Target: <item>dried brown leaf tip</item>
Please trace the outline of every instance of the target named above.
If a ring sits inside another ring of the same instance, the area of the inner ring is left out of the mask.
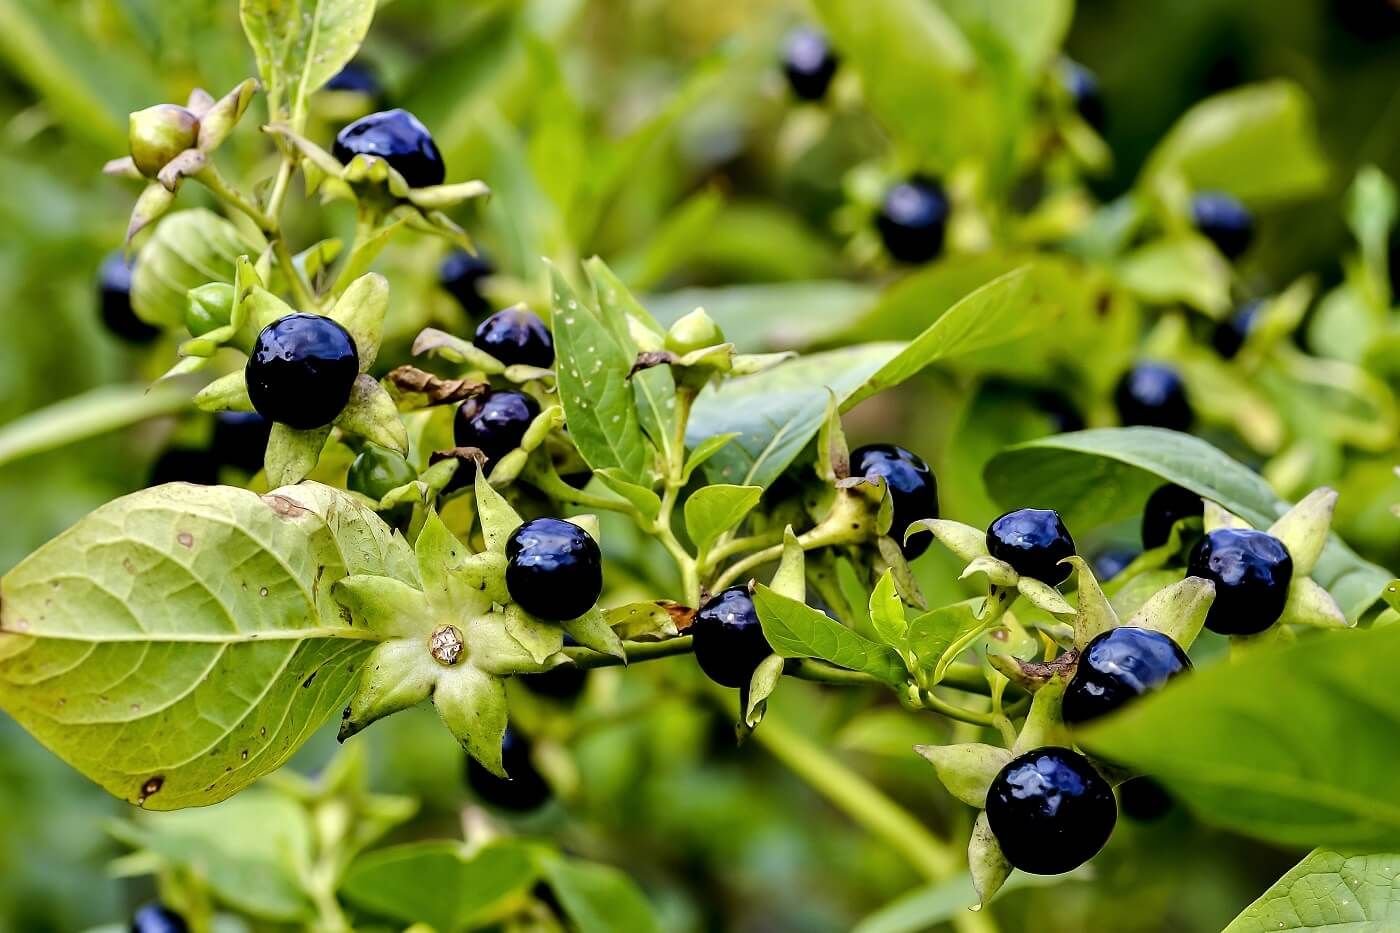
[[[446,379],[405,364],[391,371],[388,377],[396,398],[402,399],[420,395],[427,405],[449,404],[484,394],[490,388],[486,383],[465,379]]]

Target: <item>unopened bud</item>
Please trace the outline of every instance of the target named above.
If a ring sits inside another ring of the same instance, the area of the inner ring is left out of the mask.
[[[164,166],[182,152],[196,144],[199,127],[199,120],[186,108],[171,104],[161,104],[132,113],[129,120],[129,142],[131,156],[138,170],[147,178],[155,178]]]

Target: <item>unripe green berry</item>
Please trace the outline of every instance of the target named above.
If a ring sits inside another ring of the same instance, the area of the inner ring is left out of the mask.
[[[161,104],[129,114],[129,136],[130,154],[138,170],[147,178],[155,178],[163,167],[182,152],[196,145],[199,126],[198,118],[186,108],[171,104]]]
[[[665,342],[666,349],[681,356],[694,351],[724,343],[725,335],[717,323],[702,309],[698,309],[678,319],[667,332]]]
[[[377,502],[390,492],[417,479],[417,473],[403,456],[394,451],[369,443],[356,458],[350,468],[347,480],[347,488]]]
[[[230,322],[234,293],[234,287],[228,283],[212,282],[190,290],[187,295],[188,303],[185,316],[186,327],[194,337],[200,337]]]

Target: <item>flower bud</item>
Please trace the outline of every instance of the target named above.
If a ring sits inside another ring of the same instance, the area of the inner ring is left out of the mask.
[[[221,282],[210,282],[192,289],[187,293],[188,303],[185,315],[185,324],[192,336],[201,337],[216,329],[226,325],[230,322],[234,292],[233,285]]]
[[[165,165],[183,151],[195,145],[199,127],[197,118],[187,109],[173,104],[161,104],[132,113],[129,120],[129,141],[131,156],[138,170],[147,178],[154,178]]]
[[[722,330],[704,310],[698,308],[675,322],[666,334],[665,341],[665,348],[676,354],[681,355],[725,343],[725,337]]]

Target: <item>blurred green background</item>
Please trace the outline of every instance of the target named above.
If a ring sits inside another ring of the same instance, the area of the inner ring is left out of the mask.
[[[497,192],[489,208],[465,221],[506,270],[525,264],[527,243],[606,256],[647,293],[741,283],[858,278],[832,214],[842,204],[842,174],[874,128],[857,123],[792,167],[774,154],[792,118],[777,67],[777,45],[785,29],[808,18],[800,5],[762,0],[385,0],[362,55],[382,76],[389,101],[412,108],[435,132],[454,180],[482,176]],[[160,372],[172,349],[131,350],[97,326],[94,273],[103,256],[119,245],[133,191],[98,172],[104,160],[123,154],[125,113],[202,85],[217,93],[253,72],[233,0],[0,0],[0,423],[102,384],[145,380]],[[916,876],[759,751],[733,752],[722,720],[706,703],[661,689],[696,673],[669,661],[673,671],[594,674],[586,707],[608,710],[574,742],[578,794],[526,828],[557,835],[564,847],[628,867],[660,906],[667,930],[841,930],[914,884]],[[1291,77],[1311,96],[1332,173],[1325,192],[1260,217],[1260,241],[1240,273],[1257,292],[1275,291],[1306,271],[1335,283],[1349,243],[1339,203],[1357,168],[1369,162],[1400,178],[1400,10],[1383,0],[1199,0],[1161,4],[1122,0],[1081,0],[1065,50],[1101,77],[1114,167],[1092,185],[1105,201],[1128,189],[1152,145],[1192,102],[1258,78]],[[1007,930],[1216,930],[1295,859],[1208,831],[1176,812],[1161,822],[1126,825],[1095,865],[1096,880],[1010,893],[999,908]],[[101,827],[119,808],[5,720],[0,726],[0,930],[67,931],[123,918],[146,891],[108,876],[107,863],[120,852]],[[103,502],[144,485],[161,452],[208,429],[193,418],[152,422],[0,467],[0,571]],[[908,746],[941,728],[889,714],[895,708],[794,683],[775,705],[936,827],[959,819]],[[428,805],[409,835],[451,835],[464,794],[456,745],[427,712],[412,712],[367,733],[381,790],[420,793]],[[553,119],[564,99],[592,133],[622,137],[666,106],[675,110],[600,216],[564,225],[542,208],[537,187],[579,185]],[[953,458],[947,442],[964,385],[932,375],[861,409],[848,427],[854,442],[892,436],[941,464]],[[431,283],[440,248],[417,244],[388,254],[400,345],[426,321],[465,324]],[[718,210],[715,233],[670,251],[657,229],[678,210]],[[950,463],[945,510],[970,520],[987,518],[980,491]],[[267,149],[248,125],[226,146],[231,171],[250,171]],[[333,744],[325,734],[301,756],[307,769],[323,763]],[[933,556],[923,576],[952,578]],[[318,132],[327,139],[337,116],[324,112]],[[354,220],[331,211],[332,230]],[[534,178],[511,169],[528,160]]]

